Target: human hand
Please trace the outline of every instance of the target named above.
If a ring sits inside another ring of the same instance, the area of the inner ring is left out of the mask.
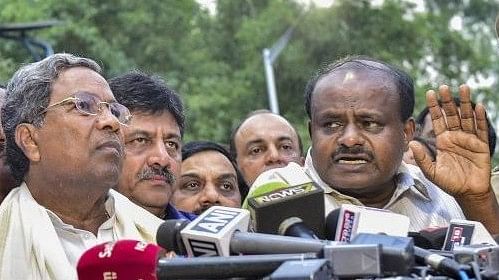
[[[485,107],[478,103],[473,111],[470,99],[470,88],[464,84],[460,86],[459,91],[461,104],[459,110],[454,103],[449,86],[443,85],[439,89],[442,106],[439,105],[437,95],[433,90],[429,90],[426,94],[427,105],[432,119],[433,127],[436,137],[436,147],[437,153],[435,162],[431,162],[431,157],[425,153],[424,149],[419,143],[412,141],[409,145],[413,152],[416,162],[428,179],[448,193],[456,197],[481,196],[490,193],[490,176],[491,166],[488,142],[488,130]]]

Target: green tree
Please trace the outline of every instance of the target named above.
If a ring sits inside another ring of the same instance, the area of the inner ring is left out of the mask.
[[[353,1],[336,0],[330,8],[318,8],[284,0],[218,0],[216,13],[204,11],[196,1],[156,0],[138,2],[129,0],[65,0],[3,0],[0,12],[0,23],[57,19],[62,23],[54,28],[37,32],[37,36],[51,42],[58,53],[63,51],[91,57],[103,65],[107,78],[132,69],[139,69],[165,77],[169,84],[180,92],[187,109],[187,121],[186,140],[205,139],[225,142],[231,129],[249,111],[268,107],[265,80],[261,53],[264,48],[269,47],[291,26],[295,26],[292,38],[274,65],[281,113],[297,126],[300,133],[308,145],[307,119],[303,106],[303,91],[308,78],[322,65],[347,55],[360,54],[372,56],[400,66],[411,74],[416,84],[416,112],[424,107],[424,92],[444,82],[456,87],[459,83],[488,80],[490,84],[478,83],[474,90],[476,97],[488,106],[490,117],[499,124],[499,117],[496,106],[499,98],[493,93],[498,84],[499,65],[498,44],[493,31],[494,19],[499,10],[496,0],[453,1],[425,0],[423,11],[409,0],[386,0],[379,4],[366,0]],[[17,43],[0,38],[0,83],[7,80],[19,65],[31,60],[27,52]],[[454,29],[451,23],[460,21],[463,28]]]

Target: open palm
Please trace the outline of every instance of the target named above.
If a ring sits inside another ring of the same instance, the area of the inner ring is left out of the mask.
[[[416,161],[427,178],[448,193],[454,196],[473,195],[479,195],[485,193],[489,190],[490,174],[490,157],[488,143],[488,131],[485,108],[478,104],[473,111],[470,101],[470,92],[468,87],[464,85],[460,87],[461,106],[459,112],[453,100],[448,86],[440,86],[439,92],[442,103],[440,107],[435,91],[428,91],[426,97],[433,124],[433,128],[436,135],[436,144],[437,154],[435,162],[432,162],[430,157],[424,153],[424,149],[418,144],[411,141],[410,145]]]

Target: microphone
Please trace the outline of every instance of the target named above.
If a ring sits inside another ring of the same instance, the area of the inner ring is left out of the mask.
[[[383,257],[385,272],[390,271],[396,275],[402,274],[407,275],[414,264],[414,260],[424,263],[439,272],[449,276],[460,278],[461,267],[459,263],[451,259],[421,248],[414,246],[412,238],[406,237],[399,237],[384,235],[370,234],[362,233],[357,235],[351,243],[354,244],[382,244],[383,248]],[[385,258],[385,253],[390,257]]]
[[[408,235],[409,237],[413,238],[415,246],[425,249],[441,250],[444,244],[445,239],[448,227],[436,227],[434,228],[430,228],[424,229],[418,232],[409,232]]]
[[[245,256],[215,257],[179,258],[174,258],[170,259],[164,258],[159,259],[157,267],[157,276],[159,280],[176,279],[222,279],[238,277],[239,278],[262,278],[273,272],[283,264],[289,261],[302,261],[316,259],[315,254],[271,254],[269,255],[253,255]]]
[[[308,239],[320,239],[303,221],[301,218],[295,217],[291,217],[286,219],[279,225],[278,234],[285,236],[291,236],[303,238]]]
[[[256,232],[274,234],[288,235],[318,238],[324,238],[325,223],[323,218],[325,209],[324,204],[324,194],[323,189],[310,182],[303,184],[289,187],[268,192],[261,195],[248,198],[248,205],[253,223],[253,228]]]
[[[445,239],[443,250],[448,251],[452,251],[455,246],[460,246],[478,244],[487,243],[485,244],[497,245],[495,240],[485,228],[482,223],[475,221],[464,220],[458,219],[452,219],[448,228]]]
[[[327,238],[337,241],[346,242],[350,241],[359,233],[381,233],[396,236],[407,236],[409,229],[410,221],[408,217],[403,215],[394,213],[390,211],[376,208],[366,207],[347,204],[342,204],[337,213],[333,210],[326,218]]]
[[[121,241],[103,243],[95,246],[85,251],[78,261],[77,266],[78,280],[111,279],[133,279],[156,280],[156,264],[161,248],[156,245],[134,240],[119,240]]]
[[[320,252],[325,244],[323,241],[315,240],[310,240],[294,237],[255,233],[246,233],[249,221],[249,213],[246,209],[241,209],[218,206],[213,206],[193,221],[189,223],[178,223],[170,221],[163,223],[159,228],[157,234],[157,241],[160,246],[166,249],[172,249],[179,254],[193,256],[228,256],[232,254],[275,254],[298,253],[315,253]],[[163,237],[166,233],[171,236]],[[181,249],[185,247],[185,251]]]
[[[294,162],[290,162],[287,166],[284,167],[271,169],[264,172],[258,176],[252,185],[245,200],[244,200],[242,204],[242,208],[248,209],[248,200],[253,197],[259,196],[270,192],[289,187],[313,182],[313,180],[306,174],[301,166]]]
[[[172,251],[180,255],[187,255],[187,250],[183,242],[181,237],[180,232],[183,229],[189,224],[189,220],[177,219],[171,219],[163,222],[158,228],[156,236],[156,241],[159,246],[169,251]]]
[[[495,245],[481,244],[474,244],[476,245],[458,246],[454,247],[453,254],[456,261],[461,264],[468,264],[474,262],[478,265],[481,270],[485,270],[492,271],[499,274],[499,246]]]
[[[409,275],[410,272],[415,263],[414,254],[414,244],[412,239],[408,237],[395,236],[391,236],[379,234],[365,233],[359,233],[351,240],[350,244],[361,245],[374,244],[381,245],[383,269],[384,275]]]

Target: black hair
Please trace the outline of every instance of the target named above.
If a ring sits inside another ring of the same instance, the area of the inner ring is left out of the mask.
[[[234,168],[236,172],[238,184],[238,188],[241,196],[241,202],[245,199],[248,193],[249,189],[239,169],[235,160],[227,150],[224,146],[221,145],[214,142],[208,141],[192,141],[182,146],[182,160],[185,160],[195,154],[206,151],[215,151],[220,153],[226,157],[230,162]]]
[[[246,115],[231,132],[229,140],[229,150],[231,155],[235,160],[237,157],[237,152],[235,142],[235,138],[236,134],[244,122],[251,117],[261,114],[273,114],[279,116],[281,116],[276,114],[267,109],[259,109],[257,110],[252,111]],[[300,156],[303,156],[303,145],[302,140],[298,132],[294,126],[288,121],[289,124],[298,138],[298,145]]]
[[[492,124],[488,117],[487,117],[488,137],[489,149],[490,157],[494,157],[493,156],[495,152],[497,136],[495,130],[495,129]],[[415,120],[417,127],[416,131],[419,135],[421,129],[423,128],[425,119],[428,113],[429,113],[429,109],[430,108],[426,107],[416,116]],[[456,106],[460,106],[460,98],[458,97],[453,97],[454,102]],[[471,105],[474,110],[476,105],[473,101],[472,102],[471,100]],[[440,99],[439,98],[438,102],[441,107],[442,103]]]
[[[164,112],[168,112],[172,114],[178,125],[182,136],[183,135],[185,123],[185,117],[183,111],[183,105],[181,99],[175,91],[167,86],[165,82],[160,77],[150,75],[137,71],[133,71],[113,78],[108,81],[111,89],[117,101],[127,107],[132,113],[137,112],[152,114],[160,114]]]
[[[400,98],[400,112],[402,121],[408,120],[412,115],[414,108],[415,101],[414,92],[414,86],[412,78],[406,73],[395,66],[373,58],[365,56],[347,56],[318,70],[316,73],[308,82],[305,89],[305,110],[310,120],[312,116],[311,111],[311,99],[317,83],[321,78],[339,69],[360,69],[376,71],[381,71],[392,77],[393,81],[397,87]],[[374,62],[382,65],[381,67],[369,62]]]

